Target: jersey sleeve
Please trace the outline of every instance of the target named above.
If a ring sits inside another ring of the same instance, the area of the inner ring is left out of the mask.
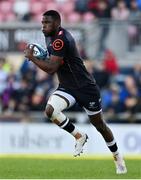
[[[52,42],[51,53],[53,55],[61,57],[64,57],[66,52],[66,43],[63,37],[59,37],[57,38]]]

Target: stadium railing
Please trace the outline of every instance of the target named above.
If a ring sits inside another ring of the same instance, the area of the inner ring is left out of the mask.
[[[9,114],[11,113],[1,113],[0,116],[0,122],[26,122],[33,123],[31,122],[40,123],[50,123],[50,122],[46,117],[42,111],[32,112],[34,111],[30,111],[25,113],[21,112],[16,112]],[[141,123],[141,113],[131,114],[126,112],[124,113],[112,114],[108,113],[104,113],[104,119],[109,123]],[[88,117],[86,113],[84,112],[65,112],[65,113],[70,119],[72,121],[76,123],[79,123],[84,124],[89,123]]]

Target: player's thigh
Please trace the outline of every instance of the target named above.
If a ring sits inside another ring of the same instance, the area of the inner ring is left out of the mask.
[[[96,127],[103,126],[104,123],[105,125],[105,120],[104,122],[102,111],[101,111],[97,113],[96,113],[93,115],[89,115],[90,122]]]
[[[89,116],[92,116],[97,114],[101,112],[102,110],[101,105],[101,101],[100,92],[98,87],[94,85],[89,85],[91,86],[88,86],[84,89],[82,89],[79,95],[79,102]]]

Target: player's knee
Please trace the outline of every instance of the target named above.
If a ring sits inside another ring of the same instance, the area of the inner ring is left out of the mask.
[[[59,123],[57,122],[58,123],[55,122],[56,118],[57,120],[59,115],[60,115],[60,111],[56,108],[55,109],[52,105],[48,104],[46,110],[45,111],[48,118],[52,121],[56,123],[57,124]]]
[[[47,105],[46,109],[45,110],[46,116],[50,119],[51,119],[54,111],[54,109],[51,105]]]
[[[100,114],[96,115],[92,117],[90,117],[90,120],[93,125],[94,125],[97,130],[98,131],[102,133],[103,132],[106,130],[106,126],[107,127],[105,122]]]

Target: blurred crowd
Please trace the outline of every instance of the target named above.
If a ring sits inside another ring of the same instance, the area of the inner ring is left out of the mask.
[[[38,68],[31,62],[25,60],[21,66],[18,71],[14,71],[12,67],[6,60],[3,56],[0,59],[0,106],[1,112],[18,112],[39,111],[43,111],[46,105],[46,102],[49,96],[52,92],[57,86],[58,81],[55,75],[51,76],[47,74]],[[124,112],[134,113],[141,112],[141,63],[137,64],[133,67],[120,67],[116,57],[111,50],[106,50],[103,58],[100,62],[96,61],[86,60],[84,62],[89,72],[96,80],[101,90],[102,102],[102,106],[104,111],[112,114]],[[77,105],[71,110],[78,111],[83,110]]]
[[[141,63],[135,64],[134,67],[129,67],[128,65],[125,67],[119,67],[117,59],[115,55],[114,55],[112,51],[106,49],[104,57],[101,63],[92,62],[90,61],[86,62],[86,66],[88,70],[95,78],[101,90],[102,100],[102,105],[104,112],[107,112],[114,115],[114,114],[119,113],[126,112],[132,115],[132,114],[141,112]]]
[[[31,21],[40,22],[42,13],[47,10],[52,9],[58,10],[62,15],[63,22],[77,23],[81,21],[87,22],[91,22],[94,20],[101,18],[108,18],[120,20],[134,19],[139,18],[141,10],[141,0],[39,0],[0,0],[0,22],[13,21]]]

